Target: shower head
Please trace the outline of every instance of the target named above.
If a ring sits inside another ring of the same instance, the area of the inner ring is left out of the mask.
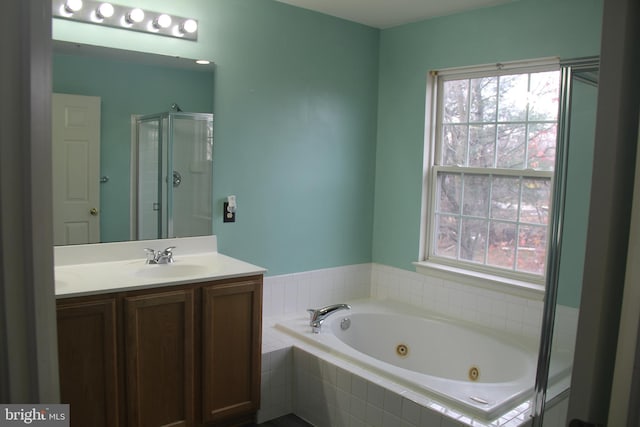
[[[183,111],[179,106],[177,103],[173,103],[170,108],[170,111],[177,112],[181,112]]]

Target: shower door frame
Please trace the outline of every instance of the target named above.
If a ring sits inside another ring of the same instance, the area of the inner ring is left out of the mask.
[[[188,118],[196,120],[213,120],[213,113],[200,113],[173,111],[168,112],[131,116],[131,151],[130,174],[130,240],[140,240],[138,233],[139,213],[138,205],[139,187],[139,152],[138,123],[147,120],[158,119],[159,123],[160,146],[158,150],[158,161],[160,166],[158,173],[158,202],[160,206],[160,212],[158,220],[158,235],[162,236],[164,226],[162,213],[164,198],[163,199],[164,166],[166,166],[167,178],[173,173],[173,156],[166,155],[167,165],[162,164],[164,160],[163,153],[173,153],[173,123],[176,118]],[[167,181],[166,201],[167,231],[167,236],[173,236],[174,229],[172,212],[173,202],[173,191],[169,191],[169,182]],[[167,120],[166,133],[164,127],[164,119]],[[166,145],[164,145],[162,139],[166,135]]]
[[[533,427],[542,427],[543,419],[546,403],[546,396],[551,359],[552,345],[556,312],[562,244],[562,237],[564,221],[569,147],[570,141],[571,111],[573,86],[574,79],[590,84],[597,84],[597,81],[576,77],[577,73],[581,72],[599,70],[600,57],[588,57],[561,61],[561,82],[556,150],[556,160],[554,177],[551,219],[549,234],[548,256],[545,279],[545,295],[536,378],[534,388],[535,392],[532,409]],[[569,388],[558,395],[557,398],[568,398]]]

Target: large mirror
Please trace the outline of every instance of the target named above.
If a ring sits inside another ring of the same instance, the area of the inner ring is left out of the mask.
[[[179,237],[212,234],[213,64],[196,64],[194,60],[54,41],[52,118],[53,132],[54,241],[55,245],[124,241],[138,238]]]

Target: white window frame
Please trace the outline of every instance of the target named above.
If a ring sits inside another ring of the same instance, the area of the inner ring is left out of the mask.
[[[461,261],[433,255],[435,240],[433,235],[435,229],[437,186],[437,172],[472,173],[479,172],[490,177],[485,168],[478,168],[436,165],[440,149],[437,119],[437,114],[441,107],[437,92],[441,77],[460,79],[507,75],[521,73],[530,73],[560,70],[559,58],[544,58],[544,59],[445,69],[430,72],[428,76],[425,112],[425,119],[422,206],[419,262],[414,263],[418,272],[463,283],[525,296],[540,298],[544,292],[544,275],[538,275]],[[492,169],[495,175],[531,178],[550,178],[551,193],[550,204],[553,198],[553,187],[554,171],[506,169]],[[547,239],[547,255],[549,246]]]

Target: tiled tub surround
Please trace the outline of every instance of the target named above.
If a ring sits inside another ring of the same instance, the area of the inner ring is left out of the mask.
[[[372,406],[370,420],[377,419],[374,413],[381,413],[386,420],[384,425],[420,426],[481,425],[485,424],[434,402],[429,402],[403,387],[376,376],[329,354],[320,357],[316,348],[288,336],[270,327],[283,318],[291,318],[310,307],[349,300],[346,296],[365,297],[370,293],[372,298],[394,300],[411,304],[420,308],[430,307],[430,311],[444,316],[470,321],[496,329],[526,335],[537,340],[543,302],[500,293],[376,264],[359,265],[265,278],[265,315],[263,343],[263,401],[258,421],[264,421],[292,411],[316,424],[304,402],[309,402],[308,390],[299,390],[301,370],[299,351],[303,350],[321,363],[333,360],[335,366],[349,371],[352,377],[378,385],[383,384],[386,390],[408,400],[406,412],[413,413],[411,420],[399,418],[392,413],[385,414],[384,406]],[[559,306],[554,343],[554,348],[572,349],[575,338],[577,309]],[[520,425],[528,418],[526,404],[515,411],[511,411],[495,421],[494,425]],[[375,425],[358,415],[362,406],[358,400],[354,400],[353,413],[348,414],[349,423],[335,425]],[[317,411],[325,420],[334,399],[330,396]],[[287,387],[288,381],[293,381],[293,393],[287,392]],[[417,423],[415,415],[419,410],[421,422]],[[290,349],[295,343],[295,355]],[[345,396],[336,390],[336,396]]]
[[[484,423],[416,393],[412,392],[397,384],[386,380],[328,353],[319,353],[314,349],[302,345],[294,347],[293,354],[294,363],[293,404],[295,413],[317,427],[452,427],[475,426],[498,426],[513,427],[526,425],[529,417],[530,405],[526,402],[491,423]]]
[[[363,298],[397,301],[446,317],[467,321],[493,329],[539,339],[543,306],[542,295],[534,299],[499,292],[396,268],[377,264],[358,264],[346,266],[264,278],[263,315],[268,320],[304,312],[309,308]],[[554,337],[554,348],[573,352],[578,315],[578,309],[558,305]]]
[[[263,314],[264,318],[279,317],[304,312],[310,308],[320,307],[342,301],[365,298],[370,297],[372,264],[358,264],[352,265],[278,276],[264,277]]]
[[[326,320],[319,335],[311,333],[306,316],[284,321],[275,326],[318,348],[315,354],[322,359],[325,352],[380,378],[384,384],[393,384],[403,393],[413,393],[424,401],[433,402],[436,408],[445,407],[465,415],[469,419],[489,425],[502,425],[504,416],[518,407],[532,396],[536,368],[537,344],[534,340],[500,333],[452,319],[433,318],[429,314],[400,303],[361,300],[352,302],[352,311],[335,314]],[[556,376],[566,376],[570,362],[568,355],[558,355],[555,359]],[[477,381],[469,380],[477,368]],[[401,350],[396,351],[398,345],[406,346]],[[295,396],[301,395],[297,390]]]
[[[456,281],[399,269],[374,263],[372,269],[371,297],[375,299],[387,299],[406,303],[451,318],[464,320],[499,330],[537,338],[540,332],[543,305],[541,293],[536,299],[528,298],[466,284]]]

